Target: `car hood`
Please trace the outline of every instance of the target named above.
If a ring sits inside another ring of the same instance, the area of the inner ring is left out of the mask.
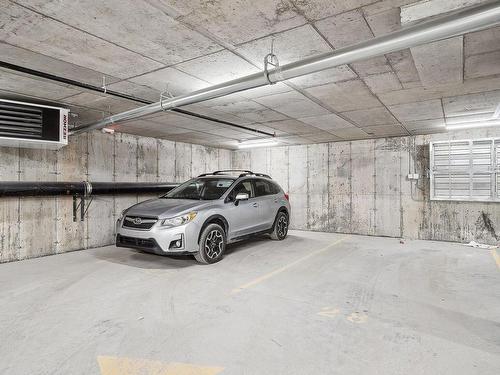
[[[199,209],[208,205],[207,201],[190,200],[180,199],[164,199],[160,198],[158,199],[153,199],[142,202],[135,205],[126,210],[126,215],[151,217],[166,218],[174,217],[184,213],[187,211]]]

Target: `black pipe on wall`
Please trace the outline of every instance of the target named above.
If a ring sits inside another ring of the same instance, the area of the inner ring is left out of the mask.
[[[156,193],[166,193],[174,188],[180,184],[173,183],[130,183],[126,182],[118,183],[96,182],[91,183],[92,188],[91,195],[110,194],[121,194]]]
[[[106,195],[104,194],[130,194],[153,193],[165,193],[171,190],[179,184],[173,183],[144,183],[112,182],[30,182],[9,181],[5,182],[0,182],[0,197],[43,196],[58,196],[62,195],[77,196]]]

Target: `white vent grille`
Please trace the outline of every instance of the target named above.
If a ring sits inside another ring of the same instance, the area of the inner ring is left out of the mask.
[[[482,139],[478,140],[452,141],[431,143],[430,149],[431,171],[431,199],[438,200],[500,201],[500,139]]]
[[[37,139],[42,139],[42,128],[43,120],[42,109],[13,103],[0,102],[0,136],[7,137],[19,137]]]
[[[64,108],[49,106],[45,105],[0,99],[0,146],[31,148],[58,149],[67,145],[68,141],[68,122],[69,110]]]
[[[495,161],[496,187],[496,197],[499,201],[500,199],[500,139],[496,139],[498,140],[495,140]]]

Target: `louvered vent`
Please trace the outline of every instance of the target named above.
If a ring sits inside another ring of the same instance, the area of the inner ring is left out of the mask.
[[[496,169],[495,167],[496,177],[496,196],[499,201],[500,201],[500,139],[495,140],[495,161]]]
[[[4,99],[0,99],[0,146],[30,148],[58,149],[67,145],[68,141],[68,121],[69,109],[37,104],[15,101]]]
[[[42,139],[43,123],[43,112],[41,108],[33,107],[12,103],[0,102],[0,136],[5,137],[11,137],[18,138],[18,137],[34,139]]]
[[[436,142],[431,144],[431,199],[438,200],[462,200],[499,201],[500,195],[500,139],[482,139],[478,140]]]

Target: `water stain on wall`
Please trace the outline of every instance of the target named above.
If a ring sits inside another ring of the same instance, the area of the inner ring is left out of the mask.
[[[490,217],[490,214],[483,211],[481,211],[481,213],[477,219],[475,224],[476,226],[476,230],[483,232],[484,231],[488,232],[496,241],[500,240],[500,234],[497,234],[493,223]]]

